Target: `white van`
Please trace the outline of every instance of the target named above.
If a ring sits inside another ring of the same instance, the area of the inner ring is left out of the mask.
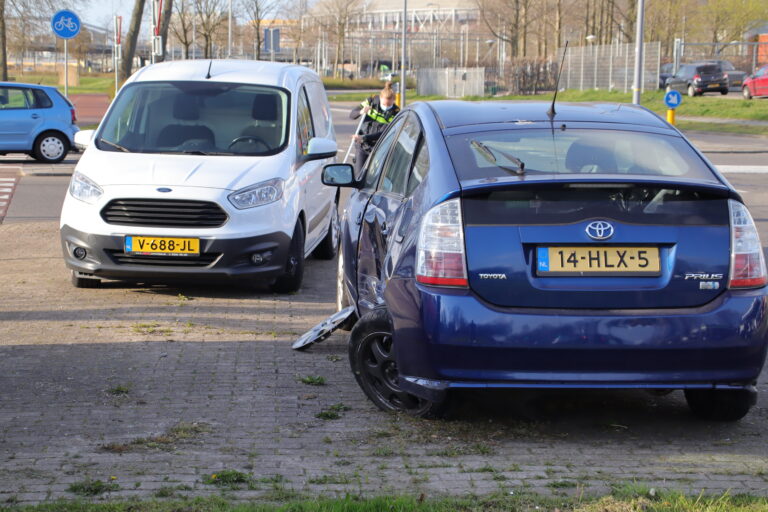
[[[338,189],[321,184],[322,166],[335,160],[337,149],[331,115],[324,88],[316,73],[305,67],[277,63],[235,60],[196,60],[169,62],[148,66],[135,73],[123,86],[97,130],[78,132],[75,143],[87,147],[73,174],[61,215],[60,230],[63,253],[75,287],[97,287],[101,278],[151,282],[183,279],[196,282],[204,278],[270,283],[276,292],[292,292],[301,287],[305,257],[312,253],[318,258],[333,259],[338,247]]]

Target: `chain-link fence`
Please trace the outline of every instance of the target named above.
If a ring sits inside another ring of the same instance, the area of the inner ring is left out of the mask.
[[[575,47],[568,47],[560,82],[560,88],[585,90],[592,89],[618,90],[625,92],[631,92],[633,85],[635,61],[635,44],[610,44]],[[661,46],[659,42],[644,43],[643,73],[642,90],[650,90],[658,88]],[[564,49],[560,48],[558,55],[559,60]]]
[[[469,96],[484,96],[485,68],[448,68],[446,69],[418,69],[417,74],[417,88],[418,94],[423,96],[438,95],[454,98]]]

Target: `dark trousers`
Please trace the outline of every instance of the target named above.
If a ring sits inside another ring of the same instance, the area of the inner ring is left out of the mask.
[[[356,142],[355,145],[355,159],[354,164],[355,176],[360,176],[360,172],[371,151],[365,148],[361,144]]]

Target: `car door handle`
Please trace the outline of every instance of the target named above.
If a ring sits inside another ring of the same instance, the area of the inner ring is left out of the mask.
[[[31,117],[33,119],[37,119],[41,116],[37,114],[32,114]]]

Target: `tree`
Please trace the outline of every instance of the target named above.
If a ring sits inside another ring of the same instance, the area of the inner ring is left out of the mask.
[[[165,60],[167,50],[168,36],[174,0],[164,0],[162,8],[160,30],[160,36],[162,39],[162,54],[156,58],[155,62],[161,62]]]
[[[175,11],[171,24],[170,29],[175,37],[182,46],[184,59],[190,58],[190,48],[193,43],[193,26],[194,22],[193,18],[194,14],[192,11],[192,0],[176,0],[174,7]]]
[[[344,78],[340,65],[343,66],[345,49],[345,43],[350,23],[354,15],[365,7],[357,0],[322,0],[316,5],[316,10],[320,24],[325,31],[335,40],[336,48],[333,70],[335,76]]]
[[[250,22],[254,32],[255,43],[256,60],[260,60],[263,41],[263,29],[268,28],[272,25],[271,20],[265,28],[264,23],[268,17],[273,15],[277,6],[277,0],[242,0],[242,6],[246,14],[250,18]]]
[[[203,57],[207,59],[213,57],[213,44],[216,39],[217,32],[223,27],[226,21],[226,17],[224,10],[223,0],[195,0],[195,4],[198,23],[198,31],[204,40]]]
[[[135,0],[131,16],[131,23],[123,46],[122,59],[120,65],[120,80],[124,81],[131,75],[133,60],[135,54],[141,22],[144,10],[145,0]]]

